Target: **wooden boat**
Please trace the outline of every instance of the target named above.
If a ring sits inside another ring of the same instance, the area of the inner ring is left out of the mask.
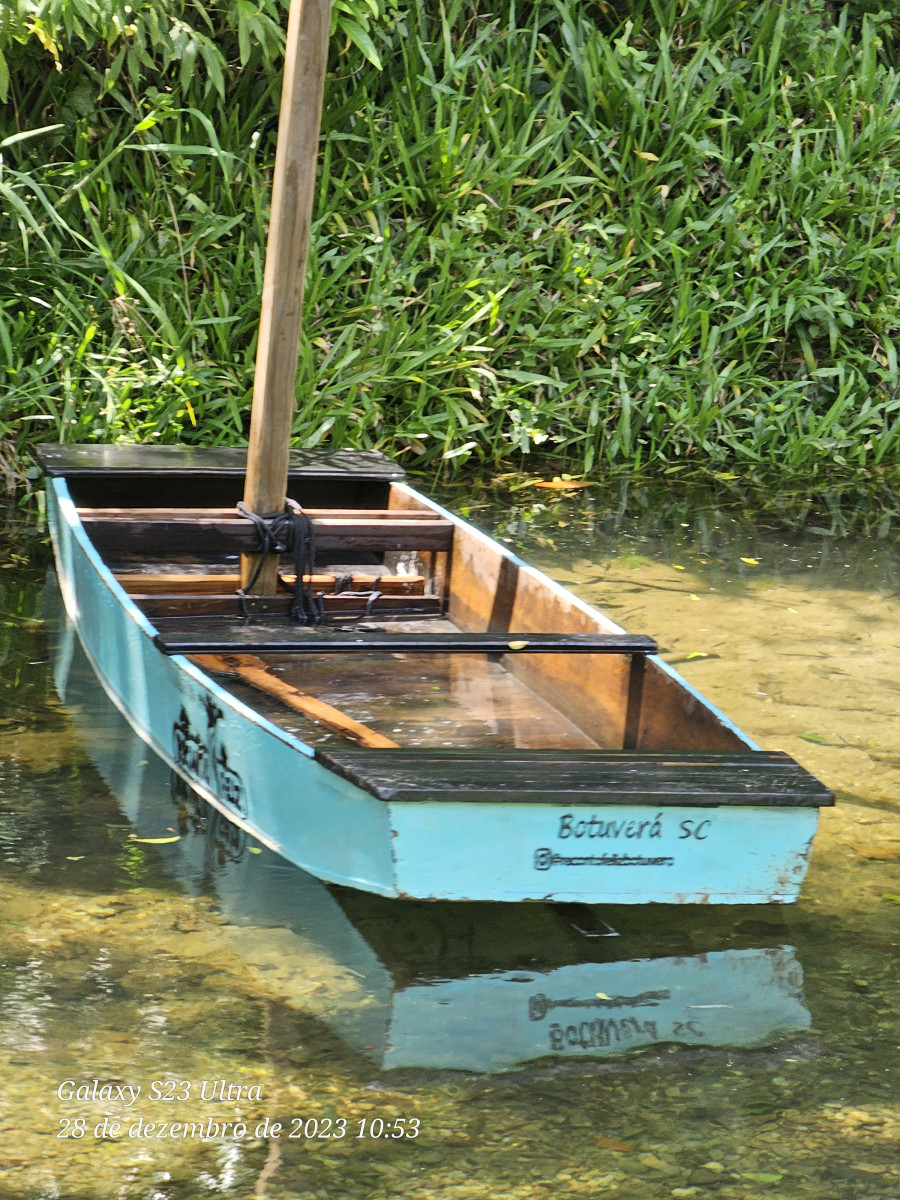
[[[239,595],[238,556],[261,551],[256,524],[234,508],[244,486],[244,451],[132,446],[44,446],[48,512],[65,606],[103,687],[143,739],[203,798],[238,826],[318,878],[387,896],[429,899],[606,903],[784,903],[797,899],[820,807],[832,803],[832,794],[785,754],[763,752],[659,658],[652,638],[629,634],[492,540],[413,490],[390,461],[370,452],[291,452],[288,494],[310,524],[280,558],[292,595]],[[298,605],[305,605],[307,624],[290,620]]]
[[[65,615],[51,610],[48,621],[57,632],[53,653],[55,680],[83,746],[139,838],[149,841],[148,886],[156,871],[175,878],[186,893],[211,897],[227,923],[217,928],[217,946],[244,963],[252,986],[322,1023],[354,1051],[374,1061],[379,1068],[449,1069],[494,1074],[542,1060],[542,1071],[584,1069],[610,1058],[622,1059],[666,1046],[664,1063],[678,1062],[677,1046],[696,1061],[708,1054],[758,1050],[789,1038],[786,1055],[811,1024],[803,996],[803,968],[776,917],[761,931],[743,932],[738,909],[732,921],[719,910],[697,911],[686,930],[682,910],[661,910],[651,923],[636,909],[605,910],[616,927],[616,936],[585,937],[556,906],[409,904],[401,906],[368,895],[333,889],[260,847],[195,793],[138,739],[102,691]],[[58,590],[49,595],[57,608]]]
[[[261,841],[320,878],[395,897],[598,902],[784,902],[796,899],[820,807],[832,796],[786,755],[763,753],[655,656],[651,637],[630,636],[498,545],[409,488],[391,462],[370,453],[289,453],[302,299],[330,21],[330,0],[291,0],[248,451],[161,447],[44,447],[48,508],[64,602],[100,679],[134,727],[200,795]],[[294,592],[288,601],[277,597],[278,546],[290,554]]]

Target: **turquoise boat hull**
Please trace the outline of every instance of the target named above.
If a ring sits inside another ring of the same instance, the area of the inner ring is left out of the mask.
[[[463,794],[411,802],[383,800],[319,761],[314,747],[272,723],[219,684],[185,656],[163,654],[154,642],[157,630],[117,581],[86,534],[65,478],[47,480],[47,507],[64,605],[101,684],[135,730],[200,796],[265,845],[320,879],[391,897],[460,900],[584,902],[592,904],[697,903],[790,903],[797,899],[817,822],[817,807],[750,805],[727,807],[660,805],[576,806],[566,803],[467,802]],[[752,743],[656,658],[656,669],[667,673],[709,714],[731,729],[738,744],[752,751]]]

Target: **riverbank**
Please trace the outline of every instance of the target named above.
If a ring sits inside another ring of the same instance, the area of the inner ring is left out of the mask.
[[[477,462],[500,469],[544,468],[594,477],[618,470],[878,479],[897,471],[900,420],[895,343],[900,317],[894,281],[900,256],[894,200],[900,187],[900,74],[891,66],[893,27],[860,5],[746,6],[734,2],[634,4],[626,21],[604,5],[448,4],[440,15],[400,3],[384,5],[377,20],[361,2],[354,26],[333,39],[294,434],[298,445],[362,445],[386,450],[409,468],[437,473]],[[12,73],[1,132],[4,266],[0,329],[8,386],[0,402],[0,450],[7,484],[21,493],[36,476],[31,451],[40,440],[241,443],[246,436],[277,106],[281,4],[266,1],[251,20],[245,7],[227,5],[204,26],[199,7],[158,2],[121,30],[63,8],[58,27],[0,43]]]

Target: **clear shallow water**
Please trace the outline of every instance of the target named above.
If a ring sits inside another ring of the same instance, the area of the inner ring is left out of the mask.
[[[471,514],[635,632],[653,632],[685,675],[767,748],[785,748],[837,790],[840,805],[824,816],[802,902],[791,909],[603,911],[618,937],[586,938],[563,917],[542,907],[402,905],[323,888],[214,822],[123,727],[71,653],[64,706],[55,696],[46,630],[39,623],[40,571],[0,570],[0,1036],[7,1054],[0,1070],[0,1192],[4,1197],[399,1196],[536,1196],[858,1198],[899,1196],[897,1086],[900,871],[897,560],[889,539],[846,537],[817,516],[814,529],[689,497],[687,504],[620,497],[608,509],[597,498],[534,492],[511,507],[478,508]],[[136,1121],[232,1124],[224,1139],[128,1134]],[[59,1098],[65,1080],[94,1089],[95,1099]],[[104,1138],[106,1117],[123,1125],[116,1138]]]

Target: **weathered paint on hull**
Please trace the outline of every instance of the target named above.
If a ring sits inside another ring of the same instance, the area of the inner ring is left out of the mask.
[[[63,479],[48,480],[48,509],[64,603],[101,683],[138,734],[205,799],[262,842],[319,878],[383,895],[427,899],[518,901],[564,900],[591,903],[789,903],[797,898],[817,820],[815,808],[667,808],[658,815],[652,808],[450,803],[385,804],[324,768],[310,747],[271,723],[223,689],[186,658],[162,655],[152,643],[155,630],[114,579],[85,535]]]
[[[395,868],[400,891],[415,897],[427,887],[436,899],[476,893],[482,898],[501,901],[526,898],[601,903],[786,903],[795,899],[803,879],[817,820],[817,809],[749,807],[730,808],[574,807],[502,804],[490,806],[445,801],[441,804],[391,805],[391,824],[395,837]],[[435,847],[443,848],[439,874],[435,869]]]

